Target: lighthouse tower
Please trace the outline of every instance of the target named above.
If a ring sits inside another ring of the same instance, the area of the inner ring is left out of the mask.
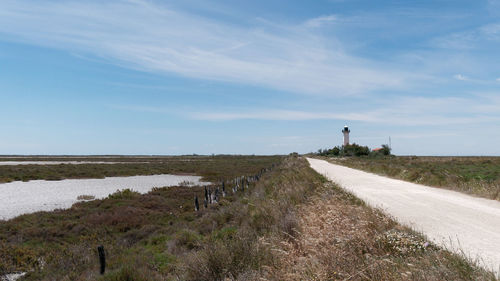
[[[344,126],[343,131],[342,129],[343,137],[343,145],[345,146],[349,144],[349,135],[350,131],[348,127],[349,126]]]

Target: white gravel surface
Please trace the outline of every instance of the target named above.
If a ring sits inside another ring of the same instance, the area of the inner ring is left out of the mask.
[[[0,280],[3,281],[15,281],[22,277],[27,273],[25,272],[18,272],[20,273],[15,273],[7,274],[3,276],[0,276]]]
[[[431,187],[388,178],[338,165],[332,164],[322,160],[308,158],[311,167],[318,172],[371,205],[379,208],[400,222],[424,234],[435,243],[458,253],[462,252],[474,259],[478,259],[482,266],[500,275],[500,202],[474,197],[453,191]]]
[[[58,181],[35,180],[27,182],[18,181],[14,182],[0,184],[0,220],[5,220],[13,218],[19,215],[39,211],[49,211],[64,208],[69,208],[76,202],[79,195],[91,195],[98,199],[103,198],[114,192],[128,188],[141,193],[147,193],[154,187],[174,186],[184,182],[189,182],[195,184],[209,184],[204,182],[200,182],[200,176],[189,176],[167,175],[134,176],[128,177],[112,177],[101,179],[69,179]]]

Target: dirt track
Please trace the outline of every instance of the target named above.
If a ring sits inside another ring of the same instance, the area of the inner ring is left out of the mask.
[[[430,239],[437,244],[456,252],[463,252],[472,258],[479,259],[481,265],[500,274],[500,202],[474,197],[457,192],[407,182],[388,178],[330,163],[322,160],[307,158],[313,169],[365,201],[371,206],[379,208],[402,223],[424,233]]]

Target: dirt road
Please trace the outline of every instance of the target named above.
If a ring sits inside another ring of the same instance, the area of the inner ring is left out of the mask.
[[[379,208],[402,223],[424,233],[430,240],[455,252],[462,252],[474,259],[478,259],[480,264],[486,268],[500,274],[500,202],[474,197],[453,191],[426,186],[388,178],[338,165],[332,164],[322,160],[307,158],[311,166],[316,171],[362,199],[371,206]]]

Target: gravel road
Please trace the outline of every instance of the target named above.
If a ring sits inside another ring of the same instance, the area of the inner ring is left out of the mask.
[[[458,253],[462,252],[472,258],[477,259],[482,266],[500,275],[500,202],[471,196],[453,191],[425,186],[385,177],[338,165],[332,164],[322,160],[307,158],[312,168],[329,179],[357,196],[370,205],[381,209],[403,224],[423,233],[433,242],[450,250]]]

